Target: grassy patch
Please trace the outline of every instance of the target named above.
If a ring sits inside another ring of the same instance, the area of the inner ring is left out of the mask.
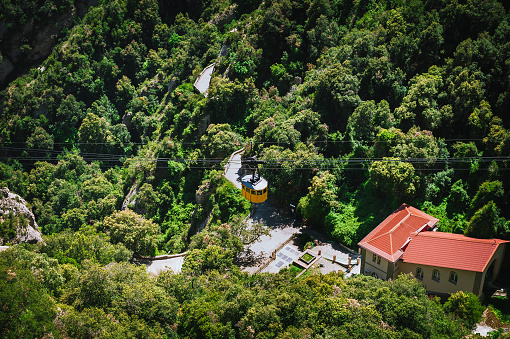
[[[308,253],[305,253],[302,257],[302,259],[306,262],[310,262],[314,257]]]
[[[303,268],[296,265],[292,264],[289,268],[292,273],[296,276],[303,271]]]
[[[508,298],[497,296],[493,296],[490,300],[489,305],[491,308],[493,312],[502,323],[509,324],[510,322],[510,301]]]

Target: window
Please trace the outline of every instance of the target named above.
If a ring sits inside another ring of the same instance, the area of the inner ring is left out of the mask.
[[[377,264],[380,264],[381,262],[381,258],[379,255],[377,259]]]
[[[254,195],[256,195],[256,191],[255,190],[251,190],[251,194]]]
[[[372,258],[373,262],[376,262],[377,256],[376,254],[373,254],[373,260]]]
[[[264,188],[263,193],[265,194],[267,192],[267,188]]]
[[[440,273],[436,268],[435,270],[434,268],[433,273],[432,279],[438,282],[440,281]]]
[[[418,267],[416,273],[416,278],[422,280],[423,280],[423,272],[422,268]]]
[[[257,195],[262,195],[262,191],[257,191]]]
[[[370,275],[373,276],[371,277],[378,278],[378,276],[376,272],[374,272]]]
[[[457,284],[458,278],[458,276],[456,272],[452,271],[450,273],[449,281],[454,284]]]

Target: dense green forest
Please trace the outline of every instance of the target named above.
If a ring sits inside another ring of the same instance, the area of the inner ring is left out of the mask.
[[[508,8],[496,0],[279,0],[207,0],[21,1],[1,0],[0,5],[0,64],[14,63],[13,49],[24,56],[0,88],[0,184],[28,201],[46,243],[16,245],[0,254],[0,336],[8,338],[30,337],[307,338],[412,338],[463,337],[482,314],[472,295],[456,294],[445,304],[427,297],[422,286],[406,275],[391,283],[360,276],[344,279],[342,274],[314,275],[297,279],[286,269],[275,275],[242,273],[233,261],[249,237],[243,220],[251,206],[221,174],[227,158],[240,147],[266,161],[260,172],[268,180],[271,203],[284,208],[293,203],[302,222],[351,248],[404,201],[440,219],[439,230],[477,237],[510,239],[510,29]],[[156,278],[148,276],[143,268],[128,263],[132,257],[189,251],[180,274],[165,273]],[[13,226],[25,222],[11,213],[0,222],[2,244],[12,245]],[[192,85],[204,68],[214,62],[215,68],[206,97]],[[52,47],[42,59],[38,44],[47,24],[62,30],[45,38]],[[195,193],[207,192],[205,202],[197,203]],[[196,233],[206,219],[207,227]]]

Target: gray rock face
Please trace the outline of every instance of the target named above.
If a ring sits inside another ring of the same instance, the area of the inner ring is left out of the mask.
[[[27,227],[21,227],[16,230],[16,235],[15,239],[8,239],[12,242],[17,243],[36,243],[43,242],[39,228],[35,220],[34,214],[32,212],[27,206],[26,201],[17,194],[10,192],[8,188],[0,188],[0,219],[2,222],[11,211],[15,215],[23,214],[28,222]],[[4,239],[0,238],[0,245],[4,243]]]
[[[121,210],[125,210],[126,209],[130,206],[134,206],[135,211],[138,204],[138,199],[136,198],[136,194],[137,194],[140,188],[136,182],[134,184],[125,198],[123,202]]]

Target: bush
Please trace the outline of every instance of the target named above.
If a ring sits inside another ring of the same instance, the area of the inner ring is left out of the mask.
[[[477,323],[481,320],[484,309],[480,301],[477,296],[472,293],[467,293],[460,291],[451,295],[443,306],[443,307],[446,312],[454,314],[458,318],[460,319],[467,328],[471,328]]]

